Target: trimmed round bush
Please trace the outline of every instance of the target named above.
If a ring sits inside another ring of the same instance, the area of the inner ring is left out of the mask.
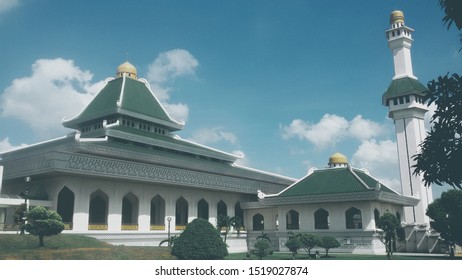
[[[172,255],[176,256],[178,259],[207,260],[222,259],[228,255],[227,246],[225,242],[222,239],[217,229],[209,222],[203,219],[195,219],[187,225],[185,229],[175,241],[172,248]]]

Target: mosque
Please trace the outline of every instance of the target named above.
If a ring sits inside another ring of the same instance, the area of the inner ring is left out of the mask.
[[[117,68],[116,77],[107,79],[104,87],[81,113],[73,118],[64,120],[63,125],[76,131],[63,137],[3,153],[0,159],[0,198],[0,230],[14,230],[14,213],[17,206],[25,202],[30,207],[41,205],[57,211],[62,217],[66,226],[64,233],[86,234],[116,244],[143,245],[156,245],[168,236],[180,233],[190,221],[196,218],[203,218],[216,225],[218,216],[237,216],[243,221],[244,229],[241,235],[229,238],[230,251],[248,250],[262,232],[270,236],[274,250],[288,250],[283,246],[290,232],[306,232],[336,237],[342,244],[338,251],[360,253],[382,253],[386,250],[376,236],[376,220],[385,212],[394,213],[406,228],[406,239],[402,250],[412,252],[431,252],[437,248],[437,236],[431,233],[425,210],[432,201],[431,189],[424,186],[421,177],[412,175],[413,157],[425,135],[423,119],[427,108],[422,99],[428,90],[413,76],[410,50],[413,30],[405,25],[402,11],[393,11],[390,18],[390,28],[386,32],[389,47],[393,55],[395,75],[382,100],[395,124],[401,180],[401,192],[395,191],[374,178],[369,172],[350,166],[344,154],[336,153],[330,157],[327,168],[309,171],[307,175],[299,180],[237,165],[237,156],[180,138],[175,132],[183,128],[184,124],[173,119],[152,92],[148,81],[138,77],[136,68],[127,61]]]

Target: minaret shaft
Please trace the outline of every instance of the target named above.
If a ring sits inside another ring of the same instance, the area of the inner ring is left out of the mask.
[[[390,21],[391,27],[386,33],[388,41],[388,45],[392,52],[394,65],[395,75],[392,82],[383,97],[383,104],[389,108],[389,117],[394,120],[396,134],[401,184],[401,190],[403,195],[416,197],[420,199],[419,205],[412,207],[405,207],[404,218],[406,223],[429,224],[429,218],[425,214],[429,203],[433,201],[431,187],[425,187],[421,176],[413,175],[414,168],[412,167],[415,163],[413,158],[419,151],[419,146],[426,136],[424,124],[424,117],[428,109],[427,105],[424,103],[423,98],[428,91],[417,79],[413,74],[411,56],[412,34],[414,30],[406,26],[404,22],[404,14],[400,11],[394,11],[391,15]]]

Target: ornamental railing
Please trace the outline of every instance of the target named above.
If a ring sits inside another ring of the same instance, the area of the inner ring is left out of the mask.
[[[139,226],[138,228],[138,224],[122,224],[121,229],[122,230],[138,230]]]
[[[150,230],[154,231],[159,230],[165,230],[165,225],[150,225]]]
[[[64,230],[72,230],[73,228],[73,223],[64,223]]]
[[[108,229],[108,225],[106,224],[89,224],[88,226],[88,230],[106,230]]]

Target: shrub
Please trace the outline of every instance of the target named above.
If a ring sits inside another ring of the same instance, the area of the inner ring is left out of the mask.
[[[175,241],[172,248],[172,255],[173,255],[180,259],[203,260],[224,259],[224,257],[228,255],[227,246],[220,236],[219,231],[211,224],[207,221],[202,219],[195,219],[187,225],[185,229]]]
[[[288,240],[284,245],[292,252],[292,256],[294,260],[295,259],[295,255],[299,252],[298,251],[302,246],[302,244],[300,240],[295,236],[290,236]]]
[[[255,249],[250,252],[255,255],[261,260],[262,260],[262,258],[272,254],[271,245],[270,241],[269,241],[266,239],[258,239],[254,245],[254,247]]]
[[[321,247],[325,249],[325,255],[327,258],[328,254],[328,251],[332,248],[337,248],[341,246],[340,242],[334,237],[332,236],[323,236],[322,238],[321,236],[319,247]]]
[[[55,212],[40,206],[34,208],[29,212],[27,214],[27,220],[28,222],[25,226],[25,230],[31,234],[39,237],[39,247],[44,247],[44,236],[48,236],[55,235],[61,233],[64,229],[64,225],[61,216]]]

